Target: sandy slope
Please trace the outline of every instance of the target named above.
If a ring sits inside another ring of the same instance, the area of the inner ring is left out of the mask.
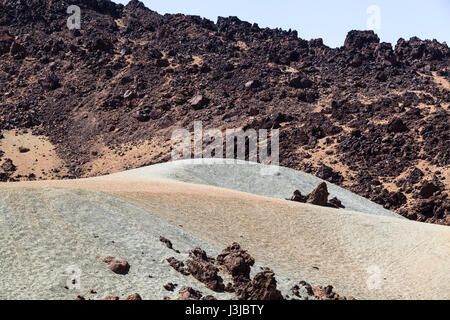
[[[334,285],[338,293],[371,299],[450,298],[450,275],[447,270],[450,260],[450,228],[414,222],[396,218],[313,206],[210,186],[150,178],[134,173],[95,179],[67,181],[32,182],[0,185],[0,227],[3,246],[0,256],[7,257],[0,262],[0,296],[8,298],[19,296],[20,288],[30,288],[30,297],[69,298],[60,287],[42,286],[44,274],[58,273],[65,264],[81,264],[87,271],[89,285],[103,288],[103,294],[127,294],[141,290],[147,298],[162,298],[163,292],[151,292],[162,288],[160,281],[188,281],[169,271],[163,260],[174,251],[162,252],[156,236],[165,235],[185,254],[193,245],[202,245],[212,254],[234,241],[238,241],[263,265],[274,269],[284,291],[302,279],[317,285]],[[117,277],[108,273],[98,259],[103,255],[113,253],[129,259],[138,269],[142,268],[146,271],[137,275],[127,275],[116,284]],[[162,278],[155,286],[142,278],[149,267]],[[100,244],[90,235],[94,233],[99,234]],[[146,260],[138,255],[141,248],[145,252]],[[161,263],[150,262],[149,257]],[[112,238],[116,244],[111,246]]]
[[[283,167],[266,166],[237,160],[219,159],[193,159],[166,163],[145,167],[97,178],[97,180],[135,179],[141,181],[151,181],[157,179],[165,179],[220,187],[268,197],[283,199],[290,198],[295,190],[299,190],[304,194],[308,194],[320,183],[325,181],[309,174]],[[330,194],[329,198],[338,197],[347,210],[362,212],[378,215],[392,216],[404,219],[403,217],[383,208],[383,207],[338,186],[327,182]]]

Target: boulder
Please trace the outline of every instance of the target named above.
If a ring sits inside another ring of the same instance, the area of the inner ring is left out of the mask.
[[[128,273],[130,266],[129,264],[126,260],[122,259],[118,259],[114,257],[109,256],[105,258],[102,261],[108,264],[110,270],[117,274],[121,274],[123,275],[127,273]]]
[[[312,205],[326,206],[328,202],[328,196],[329,194],[327,188],[327,183],[323,182],[319,184],[317,188],[312,191],[308,196],[307,203],[314,204]]]
[[[199,248],[196,248],[189,253],[190,258],[186,263],[188,272],[195,278],[199,281],[203,283],[210,289],[214,291],[220,292],[224,292],[224,285],[221,280],[222,280],[218,275],[218,268],[211,262],[209,260],[206,254],[206,252]]]

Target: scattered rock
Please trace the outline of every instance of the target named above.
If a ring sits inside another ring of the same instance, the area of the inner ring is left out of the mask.
[[[177,271],[184,275],[191,275],[185,266],[185,264],[181,261],[180,261],[173,257],[167,259],[169,265]]]
[[[299,89],[300,88],[311,88],[313,83],[312,82],[312,81],[303,76],[296,76],[289,81],[289,85],[292,87]]]
[[[168,248],[173,250],[178,253],[180,253],[180,251],[174,249],[172,244],[171,241],[161,236],[160,237],[160,241],[164,243]]]
[[[254,258],[244,250],[242,250],[239,244],[235,242],[230,246],[223,250],[221,254],[217,257],[217,261],[219,265],[224,265],[228,271],[236,281],[238,279],[241,280],[249,280],[251,268],[255,262]]]
[[[430,198],[434,193],[440,190],[436,185],[429,181],[425,181],[422,185],[420,189],[420,196],[424,199]]]
[[[318,300],[356,300],[352,297],[344,297],[339,295],[333,291],[333,287],[330,285],[325,287],[319,286],[318,286],[313,289],[314,295]]]
[[[11,159],[7,158],[1,166],[1,170],[2,169],[7,173],[12,173],[16,171],[17,169],[15,165],[13,163]]]
[[[132,294],[128,296],[125,300],[142,300],[141,296],[137,293],[133,294]]]
[[[214,264],[210,262],[206,254],[206,252],[199,248],[196,248],[189,253],[190,258],[186,263],[189,273],[195,278],[206,285],[210,289],[214,291],[220,292],[224,292],[224,283],[223,285],[222,280],[218,275],[218,269]]]
[[[118,259],[114,257],[109,256],[103,259],[103,261],[109,265],[109,269],[115,273],[124,275],[124,274],[128,273],[130,266],[128,262],[126,260],[122,259]]]
[[[277,288],[277,283],[273,271],[269,270],[266,270],[255,275],[254,279],[245,286],[241,286],[236,289],[236,294],[239,300],[284,300],[284,299],[281,293]]]
[[[178,300],[199,300],[203,297],[202,296],[201,292],[194,289],[190,287],[183,287],[179,292],[178,296]]]
[[[246,89],[247,88],[253,89],[258,88],[262,85],[260,81],[258,80],[250,80],[252,81],[248,81],[245,85]]]
[[[295,190],[293,196],[289,199],[285,199],[288,200],[296,202],[306,203],[307,199],[307,196],[303,196],[299,190]]]
[[[196,110],[202,109],[204,107],[209,103],[209,99],[202,95],[195,95],[190,101],[191,106]]]
[[[343,208],[342,202],[336,197],[335,197],[331,199],[330,198],[329,202],[333,207],[338,208]]]
[[[396,133],[408,131],[408,129],[401,119],[397,118],[395,118],[389,122],[388,127],[388,132],[391,132]]]
[[[177,285],[172,283],[167,283],[162,286],[168,291],[174,291],[174,290]]]

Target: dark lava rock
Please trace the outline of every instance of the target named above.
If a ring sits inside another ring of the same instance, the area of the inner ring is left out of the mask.
[[[372,44],[378,44],[380,41],[379,37],[372,31],[361,31],[353,30],[348,33],[344,43],[344,47],[347,49],[361,49],[366,46]]]
[[[180,261],[173,257],[167,259],[169,265],[177,271],[184,275],[188,275],[190,274],[185,265],[182,261]]]
[[[7,158],[1,166],[2,169],[7,173],[12,173],[16,171],[17,169],[15,165],[13,163],[11,159]]]
[[[242,285],[236,289],[236,295],[239,300],[284,300],[284,299],[281,293],[277,288],[277,282],[274,274],[272,270],[266,270],[257,274],[256,274],[253,280],[245,285]]]
[[[376,79],[381,82],[386,82],[388,79],[388,77],[386,73],[381,71],[376,74]]]
[[[185,287],[181,289],[178,294],[178,300],[199,300],[202,298],[202,294],[201,292],[190,287]]]
[[[324,180],[326,180],[332,183],[336,184],[340,184],[343,182],[343,178],[341,174],[338,172],[334,171],[331,167],[325,165],[320,167],[316,174],[316,176]]]
[[[313,289],[314,295],[318,300],[356,300],[352,297],[347,297],[341,296],[333,291],[333,287],[330,285],[325,287],[319,286],[318,286]]]
[[[420,189],[420,196],[425,199],[428,198],[429,198],[436,192],[440,190],[438,186],[429,181],[425,181],[422,185]]]
[[[307,196],[303,196],[299,190],[295,190],[293,195],[290,199],[286,199],[288,200],[296,202],[306,203],[307,199]]]
[[[258,80],[250,80],[252,81],[248,81],[245,85],[246,88],[250,88],[252,89],[259,88],[261,86],[261,82]]]
[[[395,133],[408,131],[408,129],[406,125],[404,124],[402,120],[398,118],[395,118],[389,122],[388,127],[388,132],[392,132]]]
[[[313,288],[310,284],[305,281],[300,281],[298,285],[294,286],[291,290],[292,291],[294,295],[299,296],[299,285],[303,287],[304,287],[306,291],[309,296],[314,297],[319,300],[356,300],[352,297],[347,297],[341,296],[333,291],[333,287],[329,285],[329,286],[324,287],[320,286]]]
[[[58,77],[52,72],[51,72],[47,74],[41,82],[42,87],[45,89],[50,90],[54,90],[60,87],[60,81]]]
[[[234,243],[223,250],[221,254],[217,257],[217,261],[219,265],[224,265],[230,274],[232,275],[233,279],[244,279],[249,280],[251,268],[255,262],[254,258],[244,250],[243,251],[238,243]]]
[[[0,55],[2,55],[9,52],[14,39],[6,30],[0,30]]]
[[[289,82],[289,84],[290,86],[298,89],[301,88],[305,89],[306,88],[311,88],[313,83],[312,82],[312,81],[303,76],[299,76],[292,78]]]
[[[205,251],[199,248],[196,248],[189,253],[190,259],[186,261],[187,269],[192,276],[198,280],[203,283],[210,289],[214,291],[220,292],[224,292],[224,285],[221,278],[218,275],[218,269],[208,258]]]
[[[141,296],[137,293],[133,294],[132,294],[128,296],[125,300],[142,300]]]
[[[26,153],[30,151],[30,149],[25,147],[19,147],[19,152],[22,153]]]
[[[203,108],[204,107],[209,103],[209,99],[202,95],[195,95],[190,101],[190,103],[194,110],[198,110]]]
[[[145,112],[146,111],[140,110],[138,111],[137,111],[135,116],[138,121],[141,122],[146,122],[150,120],[150,115]]]
[[[328,194],[327,186],[325,182],[321,182],[316,188],[308,195],[307,203],[320,206],[326,206],[328,202],[328,198],[329,192]]]
[[[335,197],[331,199],[330,198],[329,202],[333,207],[338,208],[343,208],[342,202],[336,197]]]
[[[26,51],[25,47],[18,43],[17,42],[13,42],[10,48],[10,55],[17,59],[23,59],[26,55]]]
[[[166,289],[168,291],[174,291],[174,290],[177,285],[172,283],[167,283],[163,285],[164,289]]]
[[[419,169],[415,167],[414,167],[412,171],[409,174],[406,179],[408,179],[406,180],[412,184],[417,184],[421,179],[424,175],[424,173]]]
[[[110,270],[117,274],[121,274],[123,275],[127,273],[128,273],[130,266],[128,262],[126,260],[122,259],[118,259],[114,257],[110,256],[107,257],[103,259],[103,263],[104,262],[108,264]]]
[[[168,239],[164,237],[160,236],[160,241],[164,243],[168,248],[173,250],[178,253],[180,253],[179,251],[174,249],[173,246],[172,242]]]

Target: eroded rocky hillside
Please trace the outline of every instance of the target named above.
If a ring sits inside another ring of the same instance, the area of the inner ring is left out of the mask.
[[[106,0],[0,0],[0,129],[1,181],[94,176],[170,160],[172,130],[182,127],[192,131],[194,121],[203,121],[204,128],[280,128],[280,165],[305,171],[342,186],[412,219],[450,225],[450,205],[448,194],[450,187],[449,63],[450,51],[446,43],[415,38],[408,40],[401,39],[395,44],[383,43],[372,31],[349,31],[342,48],[328,48],[320,38],[308,41],[299,38],[297,32],[262,28],[234,17],[219,18],[217,23],[195,16],[175,15],[160,15],[134,0],[125,7]],[[82,21],[81,30],[68,30],[66,7],[76,4],[81,8]]]

